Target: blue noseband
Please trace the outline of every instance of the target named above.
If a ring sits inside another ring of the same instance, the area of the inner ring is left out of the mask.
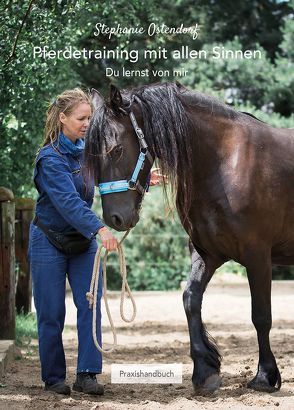
[[[132,175],[129,180],[123,180],[100,183],[99,186],[100,195],[104,195],[113,193],[124,192],[130,190],[136,190],[142,197],[148,188],[149,184],[148,182],[143,188],[139,181],[139,175],[141,170],[143,170],[146,158],[147,158],[152,166],[154,160],[149,151],[142,129],[139,127],[134,115],[133,112],[130,112],[130,119],[137,136],[140,148],[140,153],[135,167]]]

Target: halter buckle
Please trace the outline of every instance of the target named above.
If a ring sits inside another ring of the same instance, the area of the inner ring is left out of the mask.
[[[129,180],[128,183],[128,188],[131,190],[136,190],[136,187],[137,181],[135,181]]]

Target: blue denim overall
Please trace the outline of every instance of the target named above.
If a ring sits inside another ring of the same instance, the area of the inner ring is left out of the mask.
[[[43,381],[52,384],[65,380],[66,376],[66,366],[62,338],[65,315],[65,280],[67,275],[72,290],[74,302],[77,309],[78,352],[77,372],[102,373],[102,358],[101,353],[97,351],[92,338],[92,311],[89,307],[85,292],[89,290],[95,254],[97,249],[95,234],[103,225],[101,221],[90,209],[93,201],[94,191],[94,183],[87,181],[86,185],[81,172],[82,154],[75,157],[68,152],[64,147],[59,146],[57,151],[49,144],[41,150],[37,158],[34,176],[34,181],[39,193],[36,208],[36,213],[41,222],[56,231],[65,232],[73,227],[93,241],[87,251],[79,255],[67,256],[54,247],[48,240],[45,234],[35,225],[31,223],[30,230],[29,250],[28,252],[33,283],[33,293],[37,314],[39,345],[39,350]],[[102,290],[102,281],[99,285],[97,304],[97,339],[101,344],[101,320],[100,305]]]

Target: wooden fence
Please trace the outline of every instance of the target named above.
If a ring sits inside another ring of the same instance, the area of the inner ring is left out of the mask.
[[[27,255],[29,239],[29,231],[30,223],[33,218],[35,203],[32,199],[24,198],[15,199],[15,248],[16,266],[17,278],[16,301],[16,309],[18,313],[22,312],[27,313],[31,311],[31,299],[32,289],[31,278]]]
[[[30,199],[15,199],[13,193],[4,187],[0,187],[0,339],[15,339],[15,311],[27,313],[31,310],[31,280],[27,257],[27,253],[29,229],[29,224],[33,217],[34,207],[34,201]]]

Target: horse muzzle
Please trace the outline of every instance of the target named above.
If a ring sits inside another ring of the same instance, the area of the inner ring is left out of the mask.
[[[132,228],[136,225],[139,220],[139,215],[137,211],[135,211],[128,217],[117,212],[114,212],[110,214],[106,215],[103,215],[105,221],[107,225],[114,229],[118,231],[125,231]]]

